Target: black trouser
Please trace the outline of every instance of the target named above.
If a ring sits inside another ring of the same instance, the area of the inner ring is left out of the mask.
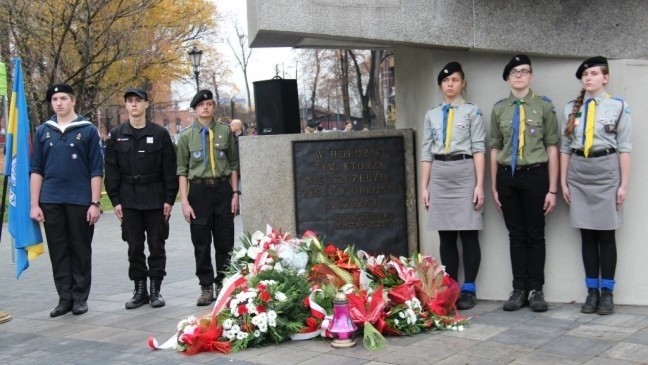
[[[505,168],[499,167],[497,175],[497,190],[506,226],[509,232],[510,250],[514,289],[541,290],[544,284],[544,269],[546,252],[544,231],[545,221],[543,206],[549,187],[547,164],[530,168],[523,168],[515,171],[515,175],[511,176],[510,167]]]
[[[479,243],[477,230],[465,230],[461,231],[439,231],[441,260],[449,276],[456,281],[458,280],[459,256],[457,244],[457,236],[460,236],[462,244],[462,252],[464,268],[464,282],[469,283],[474,283],[480,266],[481,254]]]
[[[89,225],[86,219],[89,206],[66,204],[47,204],[40,204],[45,220],[44,225],[52,268],[54,281],[59,297],[59,303],[67,304],[84,302],[88,300],[91,284],[91,263],[92,249],[91,244],[94,231],[94,225]]]
[[[191,183],[188,198],[196,218],[191,220],[190,229],[196,263],[196,275],[201,286],[210,285],[216,282],[221,283],[223,276],[222,272],[229,266],[230,253],[234,245],[234,216],[231,211],[231,205],[233,192],[229,181],[223,181],[212,185],[195,183]],[[214,272],[211,259],[211,248],[212,236],[215,250],[217,277]]]
[[[581,229],[582,247],[582,255],[586,277],[589,278],[599,278],[599,271],[601,279],[614,279],[617,259],[616,243],[615,236],[615,230],[599,230]]]
[[[149,277],[156,279],[161,279],[166,275],[165,268],[166,264],[165,243],[167,228],[167,224],[164,214],[163,209],[143,210],[131,209],[123,209],[123,228],[128,244],[129,276],[130,280],[143,280]],[[149,255],[147,268],[144,243],[146,239],[148,245]]]

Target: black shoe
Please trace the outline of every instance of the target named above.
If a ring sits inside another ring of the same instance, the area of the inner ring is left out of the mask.
[[[197,301],[197,306],[205,306],[209,305],[213,302],[214,298],[213,284],[211,284],[207,285],[201,286],[201,294]]]
[[[160,293],[161,285],[161,279],[155,279],[151,278],[150,283],[150,303],[151,307],[156,308],[165,306],[165,301]]]
[[[65,314],[71,311],[73,306],[69,303],[59,303],[50,313],[50,317],[54,318]]]
[[[581,308],[581,313],[591,314],[596,313],[599,305],[600,297],[600,293],[597,287],[588,289],[588,294],[584,303]]]
[[[146,286],[146,279],[142,280],[138,280],[134,281],[134,286],[135,288],[133,292],[133,296],[130,300],[125,303],[125,309],[135,309],[140,307],[145,304],[149,304],[149,297]]]
[[[458,300],[456,301],[456,305],[457,309],[462,310],[467,310],[473,308],[476,304],[476,297],[475,293],[467,291],[462,291],[459,296]]]
[[[503,308],[506,311],[516,311],[528,304],[527,301],[525,290],[521,289],[514,289],[510,294],[509,299],[504,303]]]
[[[548,305],[545,300],[542,290],[532,290],[529,294],[529,303],[530,309],[534,312],[544,312],[548,310]]]
[[[72,311],[74,315],[80,315],[85,313],[88,312],[88,307],[87,302],[83,301],[84,302],[78,302],[74,303],[73,308],[72,306]]]
[[[599,305],[597,310],[597,314],[602,315],[608,315],[614,313],[613,293],[606,289],[602,289],[601,292]]]

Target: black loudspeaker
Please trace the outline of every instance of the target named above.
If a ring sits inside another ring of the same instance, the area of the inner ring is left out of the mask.
[[[297,84],[296,79],[287,79],[275,78],[275,79],[253,82],[255,102],[256,106],[256,115],[257,131],[259,135],[301,133]]]

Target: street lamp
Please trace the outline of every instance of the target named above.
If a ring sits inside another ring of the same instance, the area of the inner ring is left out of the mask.
[[[197,90],[200,90],[199,83],[199,68],[201,60],[202,55],[203,51],[199,50],[195,45],[188,53],[190,57],[193,68],[194,75],[195,77]]]

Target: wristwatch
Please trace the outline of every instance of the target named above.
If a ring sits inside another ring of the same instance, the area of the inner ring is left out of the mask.
[[[238,194],[239,196],[243,194],[242,193],[240,190],[235,190],[237,191],[233,191],[233,194]]]
[[[93,201],[92,200],[91,205],[96,207],[99,208],[101,207],[101,201]]]

